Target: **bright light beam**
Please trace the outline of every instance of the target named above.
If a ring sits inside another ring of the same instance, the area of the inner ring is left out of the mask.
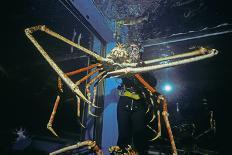
[[[170,84],[166,84],[166,86],[165,84],[163,90],[167,92],[170,92],[172,90],[172,86]]]

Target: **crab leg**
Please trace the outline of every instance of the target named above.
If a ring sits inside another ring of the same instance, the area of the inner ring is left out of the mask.
[[[98,83],[100,83],[104,78],[105,80],[106,75],[104,75],[105,73],[104,71],[101,75],[99,80],[94,84],[94,87],[93,94],[94,92],[93,97],[94,95],[92,103],[94,108],[94,106],[97,108],[101,108],[96,106],[95,105],[97,93],[97,89]],[[103,75],[103,76],[102,77],[102,75]]]
[[[50,153],[49,155],[55,155],[63,153],[71,150],[78,149],[82,147],[83,147],[87,146],[89,150],[90,149],[92,150],[98,155],[103,155],[103,153],[99,147],[97,145],[95,141],[87,140],[86,141],[80,142],[77,143],[77,144],[65,147],[56,151]]]
[[[96,100],[97,90],[98,83],[102,81],[106,76],[107,75],[102,76],[105,72],[101,72],[103,73],[98,75],[101,75],[99,76],[100,78],[95,84],[93,92],[94,92],[94,98],[93,96],[92,106],[96,108],[101,108],[95,105]],[[96,117],[100,117],[92,113],[90,108],[91,108],[89,104],[89,114]],[[91,95],[89,90],[88,89],[89,94],[88,96],[90,99]]]
[[[58,95],[55,102],[52,113],[51,114],[49,121],[47,125],[47,129],[51,131],[54,135],[58,137],[58,136],[52,127],[56,112],[59,104],[60,98],[60,96]]]
[[[100,73],[89,82],[86,86],[86,90],[88,98],[88,100],[91,100],[91,93],[89,89],[90,85],[94,83],[95,81],[99,79],[99,80],[98,82],[104,78],[105,76],[102,77],[103,74],[105,74],[105,71],[104,71]],[[93,103],[95,103],[96,93],[96,89],[97,87],[96,86],[98,85],[94,86],[94,91],[95,89],[94,94],[94,98],[92,104],[93,107],[97,108],[101,108],[97,106]],[[96,115],[91,112],[91,107],[89,104],[88,106],[88,113],[93,116],[96,117],[100,117]]]
[[[148,106],[146,113],[147,114],[150,110],[150,108]]]
[[[161,136],[161,123],[160,116],[160,112],[158,109],[157,113],[158,119],[158,128],[157,132],[158,132],[156,136],[152,139],[149,141],[154,141],[155,140]]]
[[[98,117],[100,116],[94,114],[94,113],[91,112],[91,105],[89,103],[88,108],[88,112],[91,116]]]
[[[97,93],[97,86],[98,85],[94,86],[93,91],[93,100],[92,101],[93,107],[99,108],[99,107],[95,105]]]
[[[163,110],[162,112],[163,118],[165,122],[166,127],[168,132],[168,134],[171,144],[173,152],[173,155],[177,155],[177,150],[175,144],[175,143],[172,132],[170,124],[168,118],[167,106],[167,102],[165,97],[161,95],[159,95],[158,98],[158,100],[161,100],[157,102],[160,102],[161,101],[163,106]]]
[[[84,68],[81,68],[77,70],[70,72],[66,73],[67,76],[70,76],[75,75],[80,73],[91,69],[95,67],[101,66],[103,64],[97,63],[95,64],[94,64]]]
[[[80,120],[80,98],[77,96],[76,95],[77,101],[77,114],[78,120],[80,124],[84,129],[85,127]]]
[[[195,51],[179,54],[178,54],[171,56],[163,57],[151,60],[144,61],[143,63],[146,65],[159,62],[164,61],[170,60],[183,58],[188,57],[200,55],[204,55],[208,53],[209,51],[210,53],[210,50],[202,47],[200,49],[194,50]],[[122,63],[124,64],[120,64],[124,67],[135,67],[139,64],[135,63]]]
[[[58,77],[57,81],[57,85],[59,92],[63,93],[63,85],[62,81],[60,77]]]
[[[87,67],[83,68],[70,72],[66,73],[67,76],[70,76],[75,75],[88,70],[98,66],[101,66],[101,64],[99,63],[95,64],[94,64]],[[80,118],[80,99],[76,94],[77,100],[77,114],[78,120],[80,124],[84,129],[85,127],[81,122],[79,118]],[[58,77],[58,88],[60,92],[63,92],[62,83],[61,79],[62,78]],[[80,83],[84,81],[83,79]]]
[[[33,32],[39,30],[44,30],[45,28],[45,26],[38,26],[34,27],[25,29],[25,30],[26,35],[34,45],[39,51],[45,59],[50,65],[57,73],[61,78],[68,86],[71,90],[79,96],[86,102],[90,104],[92,103],[88,100],[86,98],[79,89],[78,86],[77,86],[72,82],[70,78],[68,78],[65,74],[57,65],[50,57],[47,53],[43,48],[36,40],[32,35]]]
[[[150,93],[150,101],[153,107],[154,107],[154,101],[153,101],[152,96],[154,95],[151,93],[151,91],[148,92]],[[154,119],[155,119],[155,114],[154,114],[154,111],[152,111],[152,119],[150,120],[150,123],[153,122]],[[148,113],[149,112],[149,110],[147,110],[147,112],[146,113]],[[145,81],[144,81],[145,82]],[[149,108],[148,109],[149,109]]]
[[[152,111],[152,120],[151,118],[150,123],[154,121],[155,117],[154,111]]]
[[[154,141],[155,140],[161,136],[161,121],[160,116],[160,112],[158,109],[157,114],[158,119],[157,117],[158,121],[158,131],[156,132],[157,134],[154,138],[149,141]],[[154,110],[153,112],[153,116],[151,120],[150,119],[150,123],[153,122],[154,118],[155,120]],[[153,97],[150,97],[150,100],[153,106],[154,106],[154,102],[152,98]],[[150,85],[148,83],[144,83],[147,81],[142,82],[146,85]],[[153,96],[152,92],[150,90],[149,93],[150,91],[150,96],[152,96]],[[154,93],[154,90],[153,91]]]
[[[102,61],[104,58],[85,48],[79,45],[68,39],[53,31],[48,28],[44,25],[39,25],[37,26],[36,26],[25,29],[26,35],[30,38],[32,38],[28,36],[30,35],[34,32],[39,30],[42,31],[43,31],[48,34],[72,46],[75,47],[80,50],[90,55],[95,58],[99,61]]]
[[[108,76],[114,76],[128,74],[133,74],[142,73],[146,72],[153,71],[165,68],[176,66],[193,62],[198,61],[209,58],[215,56],[218,52],[217,50],[213,49],[212,50],[208,50],[208,53],[203,55],[198,56],[190,58],[182,59],[184,60],[179,60],[171,62],[165,64],[151,65],[153,66],[142,67],[134,68],[130,67],[122,69],[116,70],[118,71],[113,71],[108,73]]]
[[[149,85],[151,84],[149,84],[138,74],[133,75],[139,80],[139,82],[143,84],[146,89],[147,89],[152,93],[158,92],[151,86]]]
[[[149,125],[146,126],[155,133],[156,133],[158,132]]]
[[[79,80],[75,83],[77,86],[81,84],[81,83],[85,81],[91,76],[101,70],[102,70],[102,68],[98,68],[92,71],[81,79]]]
[[[80,98],[77,96],[76,95],[77,101],[77,117],[80,117]]]
[[[92,99],[91,98],[91,93],[89,89],[89,88],[97,79],[101,78],[104,73],[105,75],[105,71],[102,72],[97,75],[97,76],[92,79],[91,79],[89,83],[87,83],[86,87],[87,97],[88,95],[88,100]],[[93,104],[95,103],[92,103],[92,106],[97,108],[98,107]]]
[[[183,53],[181,54],[177,54],[172,56],[162,57],[157,59],[144,61],[144,63],[145,65],[154,63],[164,61],[176,59],[188,57],[200,55],[204,55],[208,53],[209,51],[208,49],[201,47],[200,49],[192,51],[192,52]]]

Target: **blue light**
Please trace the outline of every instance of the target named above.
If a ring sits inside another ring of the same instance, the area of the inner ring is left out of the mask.
[[[172,86],[169,84],[165,84],[163,90],[167,92],[170,92],[172,90]]]

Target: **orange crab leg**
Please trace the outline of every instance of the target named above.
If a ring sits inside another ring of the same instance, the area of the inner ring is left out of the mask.
[[[133,75],[142,83],[145,87],[146,88],[153,93],[157,92],[156,89],[155,89],[151,86],[149,85],[151,84],[149,84],[138,74]]]
[[[98,66],[101,66],[103,64],[97,63],[95,64],[94,64],[84,68],[81,68],[77,70],[70,72],[66,73],[67,77],[68,76],[76,75],[77,74],[88,70]]]
[[[100,68],[98,68],[92,71],[81,79],[74,84],[79,85],[81,84],[81,83],[85,81],[91,76],[97,72],[103,69]]]
[[[162,101],[163,108],[162,106],[163,110],[163,113],[162,111],[163,118],[165,122],[166,127],[168,132],[168,134],[171,144],[173,152],[173,155],[177,155],[177,150],[175,144],[175,143],[172,132],[170,124],[168,118],[167,105],[167,101],[165,97],[161,95],[160,95],[157,97],[159,98],[157,99]]]
[[[47,129],[51,131],[54,135],[58,137],[58,136],[52,127],[56,112],[59,104],[60,98],[60,96],[58,95],[55,102],[52,113],[51,114],[49,121],[47,125]]]

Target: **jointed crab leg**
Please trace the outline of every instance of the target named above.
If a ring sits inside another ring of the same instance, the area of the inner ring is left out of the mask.
[[[84,68],[81,68],[77,70],[66,73],[67,76],[72,76],[88,70],[98,66],[101,66],[101,64],[99,63],[95,64],[94,64]],[[78,120],[80,124],[84,129],[85,127],[81,122],[79,118],[80,118],[80,99],[76,94],[77,102],[77,114]],[[61,93],[63,92],[63,88],[61,79],[62,78],[58,77],[58,89]],[[51,132],[52,131],[53,134],[57,136],[55,132],[52,128],[52,124],[51,122],[48,126],[48,128]],[[82,79],[78,81],[82,81],[78,83],[78,86],[81,82],[85,81]],[[89,74],[88,78],[90,76]],[[52,121],[54,119],[53,117]],[[84,79],[86,80],[87,78]],[[56,104],[55,105],[56,107]],[[57,110],[57,107],[56,108]]]
[[[184,60],[179,60],[171,62],[164,64],[159,64],[151,66],[143,67],[134,68],[130,67],[122,69],[116,70],[118,71],[113,71],[108,73],[108,76],[114,76],[128,74],[133,74],[142,73],[146,72],[153,71],[165,68],[176,66],[180,65],[197,61],[209,58],[215,56],[218,52],[217,50],[213,49],[211,50],[207,50],[209,51],[205,52],[206,54],[190,58],[182,59]],[[201,52],[201,49],[200,50]]]
[[[164,61],[176,59],[182,58],[195,56],[199,55],[203,55],[207,54],[210,50],[202,47],[200,49],[194,50],[195,51],[179,54],[177,54],[172,56],[162,57],[157,59],[144,61],[144,63],[145,65],[154,63]]]
[[[76,95],[77,101],[77,117],[80,117],[80,98],[77,96]]]
[[[92,113],[91,110],[91,105],[88,105],[88,114],[89,114],[95,117],[99,117],[99,116]]]
[[[87,67],[78,69],[79,70],[72,71],[65,74],[68,76],[70,76],[75,75],[80,73],[91,69],[95,67],[101,66],[103,64],[97,63],[95,64],[93,64]]]
[[[79,80],[75,83],[77,86],[81,84],[81,83],[85,81],[91,76],[101,70],[103,69],[100,68],[98,68],[92,71],[81,79]]]
[[[72,150],[87,146],[89,150],[90,149],[92,150],[98,155],[103,155],[103,153],[99,147],[97,145],[95,141],[87,140],[86,141],[80,142],[77,143],[77,144],[66,147],[63,148],[56,151],[50,153],[49,155],[55,155],[59,154]]]
[[[47,129],[51,131],[54,135],[58,137],[58,136],[52,127],[55,116],[57,110],[58,104],[59,106],[60,96],[58,95],[55,102],[52,113],[51,114],[49,121],[47,125]]]
[[[95,81],[101,78],[104,73],[105,75],[105,71],[104,71],[102,72],[101,72],[96,76],[92,79],[91,79],[89,83],[86,84],[86,90],[88,98],[89,101],[91,97],[91,94],[89,88]],[[97,108],[94,104],[95,103],[91,103],[93,104],[92,106]]]
[[[63,85],[62,81],[60,77],[58,77],[57,82],[58,91],[62,93],[63,93]]]
[[[105,73],[105,71],[104,71],[100,73],[95,77],[86,85],[86,89],[88,100],[91,100],[91,94],[89,89],[90,85],[94,83],[95,81],[99,79],[98,83],[102,78],[102,76],[105,77],[103,76]],[[99,107],[95,105],[96,92],[96,88],[98,87],[94,86],[94,98],[92,104],[93,107],[98,108],[99,108]],[[88,106],[88,113],[93,116],[96,117],[100,117],[96,115],[91,112],[91,108],[89,104]]]
[[[152,117],[150,121],[149,120],[150,123],[154,121],[155,117],[154,111],[152,111]]]
[[[95,106],[93,107],[99,108],[101,108],[95,105],[97,93],[97,86],[98,85],[94,86],[93,91],[93,97],[92,104]]]
[[[155,140],[161,136],[161,123],[160,116],[160,112],[158,109],[157,113],[158,121],[158,128],[157,132],[158,132],[156,136],[152,139],[149,141],[154,141]]]
[[[144,87],[150,91],[152,93],[158,92],[154,89],[154,88],[147,83],[139,74],[136,74],[134,75],[139,81],[140,82],[144,85]]]
[[[86,98],[79,89],[71,80],[71,79],[67,77],[67,76],[57,65],[49,56],[47,53],[42,47],[35,39],[32,35],[33,32],[39,30],[45,31],[46,29],[46,27],[44,26],[36,26],[34,27],[25,29],[25,33],[26,35],[31,41],[39,51],[46,60],[57,73],[68,86],[71,90],[79,96],[86,102],[90,104],[91,102],[88,100]]]
[[[143,62],[146,65],[159,62],[164,61],[170,60],[183,58],[196,56],[200,55],[204,55],[208,53],[209,51],[210,53],[210,49],[208,49],[201,47],[200,49],[194,50],[195,51],[179,54],[175,54],[177,55],[163,57],[151,60],[147,60]],[[135,63],[122,63],[124,64],[120,64],[124,67],[135,67],[139,64]]]
[[[93,93],[93,97],[92,104],[95,105],[97,93],[97,89],[98,83],[99,83],[104,79],[106,78],[106,73],[105,75],[106,71],[104,71],[100,74],[99,78],[100,77],[98,81],[94,84],[94,86],[93,90],[94,88]],[[98,106],[97,108],[99,108]]]
[[[80,99],[76,94],[77,102],[77,114],[78,120],[81,126],[81,127],[85,128],[85,127],[82,123],[80,119]]]
[[[173,155],[177,155],[177,151],[176,148],[175,143],[171,129],[171,128],[168,118],[167,106],[167,102],[165,97],[161,95],[159,95],[158,98],[158,102],[162,101],[160,102],[162,102],[163,110],[162,112],[163,118],[165,122],[166,127],[168,132],[168,134],[171,144],[173,152]]]
[[[38,31],[43,31],[48,34],[72,46],[75,47],[80,50],[90,55],[95,58],[99,61],[103,61],[104,58],[85,48],[64,37],[57,33],[51,30],[44,25],[40,25],[36,26],[25,29],[25,32],[28,37],[28,38],[32,38],[28,35],[31,35],[33,32]]]

